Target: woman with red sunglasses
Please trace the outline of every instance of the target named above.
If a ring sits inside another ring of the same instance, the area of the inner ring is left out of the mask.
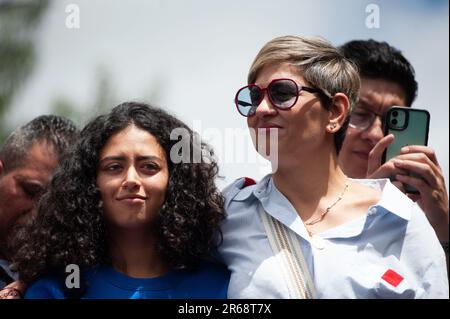
[[[225,190],[227,219],[223,225],[223,243],[219,250],[232,273],[228,293],[228,298],[448,298],[448,284],[444,253],[434,232],[420,208],[394,186],[388,179],[374,180],[349,179],[339,167],[337,158],[349,120],[348,116],[358,97],[360,82],[357,71],[353,64],[342,56],[338,50],[322,39],[287,36],[273,39],[263,47],[254,60],[248,76],[248,85],[238,90],[235,101],[238,112],[246,118],[257,151],[272,160],[273,172],[254,185],[247,179],[238,180]],[[276,149],[276,154],[266,155],[266,149]]]

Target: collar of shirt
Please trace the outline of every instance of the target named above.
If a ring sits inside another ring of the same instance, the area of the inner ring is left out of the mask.
[[[387,179],[349,179],[352,181],[379,190],[382,194],[378,203],[369,208],[366,215],[318,234],[321,238],[348,238],[360,235],[365,228],[369,228],[376,216],[380,216],[386,214],[392,214],[406,221],[410,221],[412,206],[415,204]],[[273,183],[272,174],[268,174],[255,185],[240,189],[234,197],[232,201],[250,201],[255,198],[259,201],[266,212],[289,228],[303,238],[309,242],[310,237],[301,219],[298,215],[295,209],[289,201],[276,187]],[[241,188],[244,180],[236,182],[237,189]]]
[[[14,281],[18,279],[18,273],[14,272],[11,271],[9,267],[10,265],[10,264],[7,260],[1,259],[0,260],[0,268],[2,268],[5,275],[9,276],[11,278],[7,278]],[[0,289],[2,289],[4,287],[6,282],[0,276]],[[4,279],[6,279],[5,277]]]

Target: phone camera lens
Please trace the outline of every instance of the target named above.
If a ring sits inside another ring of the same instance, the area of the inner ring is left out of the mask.
[[[398,112],[396,111],[395,111],[392,113],[393,117],[397,117],[398,116]]]
[[[398,123],[397,119],[394,119],[391,121],[393,125],[397,125]]]

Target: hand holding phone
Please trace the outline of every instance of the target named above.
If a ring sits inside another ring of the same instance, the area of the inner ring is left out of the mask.
[[[430,117],[429,112],[425,110],[417,109],[406,107],[393,106],[386,114],[384,124],[384,135],[392,134],[395,136],[394,141],[388,146],[383,154],[382,163],[384,163],[401,154],[401,150],[404,146],[415,145],[422,145],[426,146],[428,142],[428,137]],[[409,193],[416,194],[419,192],[415,188],[405,184],[405,190]],[[412,173],[411,176],[420,177]]]

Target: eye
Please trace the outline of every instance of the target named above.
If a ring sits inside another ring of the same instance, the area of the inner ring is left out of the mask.
[[[113,173],[116,172],[120,172],[122,169],[122,165],[121,165],[118,163],[111,163],[106,165],[105,165],[103,170],[109,172]]]
[[[288,85],[280,84],[278,84],[273,86],[270,93],[273,98],[279,101],[287,101],[291,99],[296,96],[296,92],[294,88]]]
[[[43,195],[44,190],[42,186],[35,184],[31,184],[25,182],[20,185],[24,192],[27,197],[31,199],[34,199],[38,198],[42,193]]]
[[[156,163],[152,162],[144,162],[146,163],[142,163],[141,168],[145,173],[150,174],[154,174],[161,169],[160,168]]]

